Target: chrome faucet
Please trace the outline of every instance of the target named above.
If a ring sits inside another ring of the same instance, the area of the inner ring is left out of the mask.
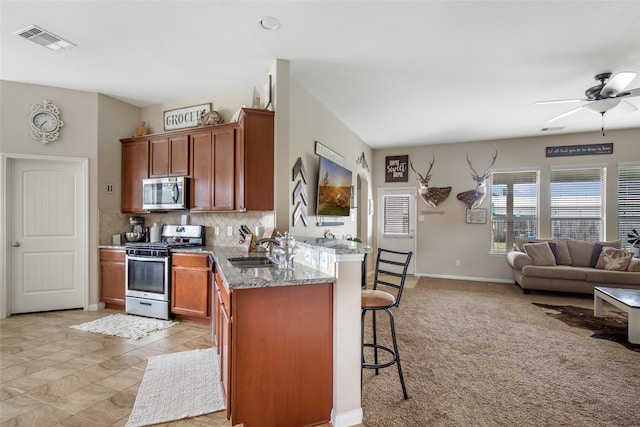
[[[270,242],[280,246],[280,241],[274,238],[263,238],[255,241],[256,246],[257,245],[261,245],[263,243]]]

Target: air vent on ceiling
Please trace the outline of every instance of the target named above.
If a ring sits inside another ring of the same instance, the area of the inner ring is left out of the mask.
[[[546,127],[541,129],[542,132],[554,131],[558,131],[564,129],[564,126],[558,126],[554,127]]]
[[[56,51],[75,47],[75,44],[65,40],[45,30],[34,25],[28,27],[13,33],[16,35],[52,50]]]

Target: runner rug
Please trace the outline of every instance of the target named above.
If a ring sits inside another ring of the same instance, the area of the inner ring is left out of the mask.
[[[134,407],[126,427],[140,427],[177,420],[207,414],[225,409],[225,404],[220,388],[220,382],[216,349],[195,350],[150,357],[144,376],[135,401]]]

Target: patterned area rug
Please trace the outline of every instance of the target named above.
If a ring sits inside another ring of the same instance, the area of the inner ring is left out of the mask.
[[[133,409],[126,427],[140,427],[177,420],[207,414],[225,409],[225,404],[220,388],[220,381],[218,369],[218,360],[215,348],[201,350],[195,350],[150,357]]]
[[[162,320],[123,314],[115,314],[103,318],[77,325],[70,326],[70,328],[109,335],[138,340],[147,335],[153,332],[165,329],[174,326],[176,322]]]
[[[561,306],[538,303],[532,303],[535,305],[541,307],[545,313],[564,322],[569,326],[587,329],[593,332],[591,338],[603,339],[616,342],[633,351],[640,352],[640,344],[633,344],[628,341],[628,319],[626,313],[606,312],[604,316],[596,318],[593,314],[593,309],[589,309],[567,305]]]

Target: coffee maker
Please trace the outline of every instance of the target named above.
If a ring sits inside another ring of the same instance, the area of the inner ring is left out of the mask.
[[[125,233],[125,237],[127,241],[132,242],[144,241],[146,238],[146,234],[144,228],[144,218],[137,216],[129,216],[129,221],[131,228],[130,232]]]

